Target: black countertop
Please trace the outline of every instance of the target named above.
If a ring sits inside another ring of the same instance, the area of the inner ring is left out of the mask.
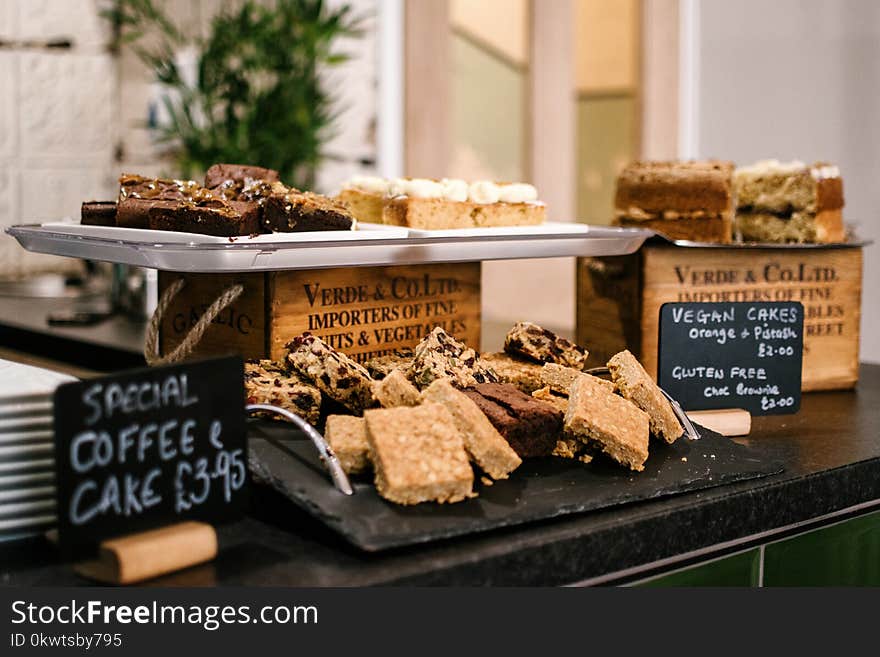
[[[827,520],[829,515],[859,513],[880,503],[880,366],[864,365],[858,390],[805,394],[798,415],[755,418],[751,435],[741,441],[786,464],[786,472],[771,477],[477,536],[371,555],[350,547],[323,526],[269,490],[256,490],[251,516],[220,529],[221,553],[214,562],[153,581],[161,585],[252,585],[329,586],[389,584],[514,585],[551,585],[590,581],[622,581],[653,569],[721,554]],[[10,585],[77,585],[87,583],[58,561],[53,548],[41,538],[0,546],[0,583]]]
[[[146,322],[118,314],[92,326],[49,326],[47,318],[51,312],[76,311],[89,301],[70,298],[47,298],[2,296],[0,300],[0,346],[8,350],[14,350],[100,372],[109,372],[144,366],[143,347]]]

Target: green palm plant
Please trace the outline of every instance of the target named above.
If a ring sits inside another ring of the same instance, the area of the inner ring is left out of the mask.
[[[162,100],[168,119],[157,127],[159,140],[170,146],[181,176],[193,176],[216,162],[246,163],[277,169],[286,182],[305,189],[312,186],[316,168],[324,157],[321,146],[331,137],[338,113],[334,97],[320,76],[323,69],[344,63],[349,57],[335,48],[338,37],[358,37],[363,19],[354,16],[349,5],[331,9],[324,0],[277,0],[270,4],[247,0],[237,10],[220,13],[212,19],[209,35],[205,39],[188,37],[153,0],[115,0],[103,13],[114,29],[113,49],[131,48],[167,90]],[[187,47],[196,49],[196,76],[188,76],[178,62],[178,54]]]

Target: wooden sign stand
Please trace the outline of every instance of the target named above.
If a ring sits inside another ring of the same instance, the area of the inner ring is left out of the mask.
[[[216,532],[212,526],[203,522],[187,521],[102,541],[99,546],[99,553],[96,559],[74,564],[74,569],[78,574],[105,584],[125,585],[137,583],[213,560],[217,556],[218,545]]]

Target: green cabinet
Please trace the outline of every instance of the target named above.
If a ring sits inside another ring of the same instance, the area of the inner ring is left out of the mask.
[[[826,527],[807,532],[766,546],[764,558],[764,586],[854,586],[861,585],[880,586],[880,512],[875,512]]]
[[[719,559],[704,563],[638,582],[636,586],[657,587],[716,586],[738,586],[745,587],[757,585],[760,571],[760,550],[756,548],[750,550]]]
[[[729,556],[688,567],[636,582],[636,586],[658,587],[687,586],[880,586],[880,512],[874,512],[828,526],[806,532]]]

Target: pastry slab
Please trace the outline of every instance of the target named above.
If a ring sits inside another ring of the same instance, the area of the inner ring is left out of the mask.
[[[408,505],[430,502],[452,503],[464,500],[472,494],[473,474],[464,445],[463,439],[450,413],[440,404],[427,403],[420,406],[368,410],[365,414],[369,452],[374,467],[376,489],[382,497],[397,504]]]

